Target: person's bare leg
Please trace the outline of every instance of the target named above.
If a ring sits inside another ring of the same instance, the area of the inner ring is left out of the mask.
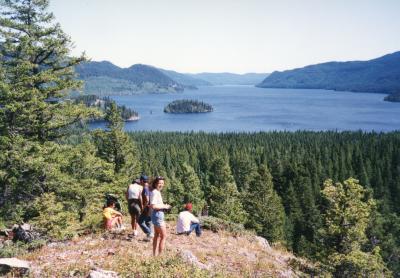
[[[154,227],[154,231],[153,246],[153,256],[157,256],[157,247],[158,239],[160,232],[160,227]]]
[[[167,235],[166,226],[164,225],[160,227],[160,238],[159,249],[159,253],[160,255],[163,251],[165,247],[165,244]]]
[[[132,215],[132,224],[131,222],[132,230],[135,232],[137,229],[137,220],[136,215]]]

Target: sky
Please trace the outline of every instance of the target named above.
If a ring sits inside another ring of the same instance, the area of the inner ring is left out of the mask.
[[[85,51],[88,57],[95,61],[107,60],[121,67],[127,67],[139,63],[145,64],[186,73],[211,72],[231,72],[238,73],[253,72],[268,73],[276,70],[280,71],[328,61],[367,60],[400,50],[400,0],[198,0],[50,0],[50,10],[75,44],[74,55]]]

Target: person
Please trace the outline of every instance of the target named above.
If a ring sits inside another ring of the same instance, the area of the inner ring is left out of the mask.
[[[180,212],[178,217],[177,226],[177,234],[184,234],[189,235],[194,229],[197,237],[201,236],[201,228],[199,219],[195,217],[192,213],[192,205],[191,203],[187,203],[184,208],[184,211]]]
[[[111,200],[108,200],[106,206],[103,210],[103,215],[104,219],[105,227],[106,230],[110,230],[115,227],[123,228],[122,214],[114,209],[115,207],[115,201]]]
[[[164,211],[168,210],[172,207],[168,204],[164,204],[162,199],[161,192],[164,186],[165,182],[163,177],[159,176],[153,180],[152,185],[153,190],[151,191],[150,198],[151,217],[152,223],[154,227],[153,250],[153,256],[155,256],[162,253],[164,249],[165,245],[166,237],[166,226],[164,220]]]
[[[133,231],[132,236],[136,236],[138,235],[138,231],[137,231],[139,215],[141,214],[142,208],[142,193],[143,187],[138,183],[140,183],[138,180],[134,180],[128,187],[126,192],[126,196],[128,203],[128,208],[131,218],[131,226]]]
[[[143,209],[139,217],[138,223],[142,230],[146,235],[146,237],[145,241],[150,241],[150,240],[153,236],[151,224],[151,214],[149,204],[150,206],[150,187],[148,181],[148,177],[145,175],[141,175],[140,179],[140,183],[143,187],[142,196],[142,205]]]

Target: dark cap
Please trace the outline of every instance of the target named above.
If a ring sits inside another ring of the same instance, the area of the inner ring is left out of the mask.
[[[148,177],[145,175],[141,175],[140,178],[141,181],[148,181]]]

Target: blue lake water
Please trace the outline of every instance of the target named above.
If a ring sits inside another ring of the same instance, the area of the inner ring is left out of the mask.
[[[386,131],[400,130],[400,103],[383,102],[384,94],[340,92],[325,90],[295,89],[271,89],[257,88],[250,86],[214,86],[212,87],[201,87],[197,90],[186,90],[182,93],[176,94],[153,94],[129,96],[111,96],[117,103],[134,109],[139,112],[141,119],[136,122],[127,122],[124,128],[128,131],[139,131],[143,130],[164,131],[247,132],[260,131],[286,130],[290,131],[303,130],[317,131],[334,130],[342,131],[347,130]],[[165,114],[162,109],[170,102],[178,99],[194,99],[210,103],[214,108],[214,112],[195,114]],[[102,123],[92,124],[92,127],[102,127]]]

